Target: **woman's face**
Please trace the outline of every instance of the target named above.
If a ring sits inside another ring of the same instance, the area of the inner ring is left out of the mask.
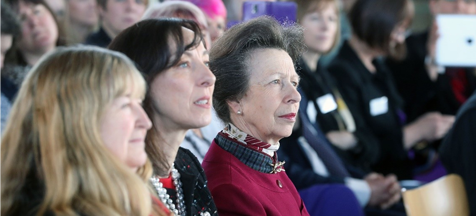
[[[217,16],[214,18],[207,16],[208,30],[209,28],[210,36],[212,44],[219,38],[222,36],[226,28],[225,17]]]
[[[243,98],[238,101],[229,101],[232,123],[245,132],[263,141],[273,144],[277,143],[280,139],[291,135],[293,126],[295,122],[301,97],[297,90],[297,86],[299,82],[299,77],[296,72],[291,58],[285,51],[276,49],[257,49],[251,53],[247,60],[248,70],[250,74],[249,89],[246,93]],[[236,114],[239,110],[243,114]]]
[[[96,0],[69,0],[68,3],[69,9],[68,13],[69,13],[70,22],[79,24],[80,25],[88,27],[93,27],[97,25],[98,23],[98,15],[96,7]]]
[[[114,99],[111,105],[106,108],[100,122],[100,132],[102,140],[108,149],[119,159],[129,167],[135,170],[145,164],[147,157],[145,150],[145,139],[147,130],[151,128],[152,124],[150,120],[147,116],[141,105],[142,99],[132,98],[129,93],[125,95]]]
[[[334,44],[338,28],[338,15],[334,5],[329,3],[325,5],[325,6],[322,10],[311,13],[306,14],[302,19],[301,24],[304,29],[304,39],[305,43],[312,52],[316,52],[320,54],[326,53],[331,49],[333,44]]]
[[[19,49],[23,52],[31,53],[36,54],[43,54],[47,52],[52,51],[56,46],[56,42],[58,38],[58,27],[55,21],[53,16],[44,5],[40,4],[36,4],[26,3],[20,0],[19,5],[19,15],[21,23],[22,32],[22,36],[18,43]]]
[[[162,72],[153,79],[150,88],[154,112],[153,120],[161,129],[168,130],[178,130],[195,128],[199,128],[208,125],[211,120],[212,97],[214,88],[215,77],[208,68],[209,54],[201,42],[198,47],[188,50],[181,56],[178,64]],[[193,40],[194,34],[190,29],[182,28],[185,44],[189,44]]]
[[[402,44],[405,42],[406,38],[409,34],[409,32],[407,29],[409,28],[410,22],[409,20],[405,20],[396,26],[391,33],[390,40],[390,46],[394,46],[398,44]]]

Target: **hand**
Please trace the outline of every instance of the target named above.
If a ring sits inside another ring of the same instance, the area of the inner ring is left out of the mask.
[[[384,209],[389,207],[399,200],[401,196],[400,193],[400,186],[395,176],[394,175],[390,175],[386,177],[380,174],[372,173],[366,176],[364,180],[369,184],[371,191],[371,196],[368,203],[369,206],[377,206]]]
[[[356,146],[357,142],[357,140],[355,136],[351,133],[347,131],[331,131],[326,134],[326,136],[332,144],[343,150],[347,150],[352,148]]]
[[[455,120],[455,117],[451,115],[442,115],[437,112],[430,112],[419,118],[416,123],[418,129],[421,133],[422,137],[421,138],[422,140],[431,141],[429,142],[442,138],[447,133],[452,126]]]

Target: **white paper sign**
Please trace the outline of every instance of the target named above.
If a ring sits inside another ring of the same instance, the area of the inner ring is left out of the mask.
[[[334,110],[337,109],[337,104],[333,97],[330,93],[328,94],[327,94],[318,98],[317,99],[316,101],[319,107],[320,111],[324,114],[325,114]]]
[[[373,116],[375,116],[387,113],[388,111],[388,98],[385,96],[382,97],[373,99],[370,102],[370,114]]]

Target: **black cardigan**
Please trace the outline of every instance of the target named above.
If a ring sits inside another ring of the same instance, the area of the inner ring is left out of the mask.
[[[403,143],[403,122],[401,118],[402,111],[401,110],[403,103],[393,83],[393,78],[388,70],[381,60],[374,60],[373,63],[377,71],[373,74],[365,67],[355,52],[346,41],[340,50],[339,53],[330,65],[328,69],[330,73],[334,78],[345,102],[346,102],[357,124],[369,129],[372,135],[378,140],[379,144],[380,153],[376,163],[372,166],[372,170],[385,174],[395,173],[399,179],[412,179],[412,168]],[[387,97],[388,110],[372,114],[370,104],[379,98]]]
[[[335,99],[334,91],[338,91],[337,86],[333,78],[326,69],[318,66],[315,72],[311,71],[309,67],[301,59],[298,72],[301,77],[300,86],[306,97],[312,104],[317,112],[317,116],[308,118],[315,118],[316,122],[318,122],[323,132],[327,133],[331,131],[338,131],[340,130],[337,118],[341,118],[337,109],[333,111],[324,114],[320,110],[316,101],[318,98],[328,94],[332,95]],[[370,166],[378,161],[379,149],[378,141],[366,127],[362,120],[357,120],[353,117],[356,123],[356,130],[353,135],[358,139],[357,146],[353,149],[345,151],[332,145],[336,153],[343,159],[346,164],[352,164],[352,166],[361,170],[364,172],[371,172]]]
[[[174,164],[174,167],[177,169],[181,176],[182,187],[184,195],[186,210],[187,215],[200,215],[201,212],[208,212],[212,215],[218,215],[216,206],[213,200],[210,192],[207,185],[207,180],[204,171],[196,157],[188,150],[180,147],[177,154]]]

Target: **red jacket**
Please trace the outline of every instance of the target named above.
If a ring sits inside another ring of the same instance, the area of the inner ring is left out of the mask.
[[[220,147],[213,141],[209,150],[204,159],[202,165],[205,171],[208,181],[208,185],[218,210],[219,215],[268,215],[277,216],[281,215],[286,216],[309,215],[296,189],[284,171],[274,174],[269,174],[257,171],[249,167],[243,163],[233,155]]]

